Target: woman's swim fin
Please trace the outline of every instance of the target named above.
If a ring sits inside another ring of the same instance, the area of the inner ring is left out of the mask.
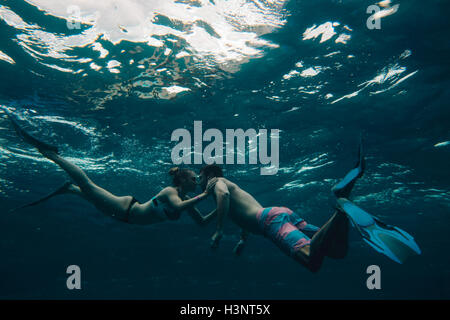
[[[17,134],[21,137],[27,142],[35,147],[39,150],[42,151],[47,151],[45,150],[52,151],[58,154],[58,148],[45,142],[41,141],[33,136],[22,128],[20,126],[11,114],[7,114],[12,123]]]
[[[377,251],[384,254],[393,260],[399,263],[403,263],[408,256],[415,254],[421,254],[421,251],[413,237],[403,230],[397,227],[388,225],[363,210],[348,200],[340,197],[337,201],[338,205],[338,209],[345,213],[349,218],[353,225],[359,232],[365,241]]]
[[[67,181],[60,187],[56,190],[45,196],[35,201],[10,210],[11,213],[27,207],[34,206],[39,204],[57,195],[64,194],[68,192],[69,185],[73,184],[69,181]]]

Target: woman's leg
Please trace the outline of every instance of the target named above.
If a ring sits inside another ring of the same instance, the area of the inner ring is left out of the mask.
[[[72,194],[77,195],[87,200],[86,196],[85,195],[81,190],[80,187],[74,184],[70,184],[67,188],[67,194]]]
[[[101,188],[91,181],[87,175],[80,168],[58,155],[58,149],[57,147],[44,142],[36,138],[21,127],[12,115],[8,113],[9,119],[10,119],[17,134],[27,142],[34,146],[40,153],[60,166],[64,170],[66,171],[80,189],[81,193],[75,187],[70,190],[75,193],[81,195],[105,214],[122,220],[127,218],[126,216],[127,210],[133,198],[131,196],[117,197],[106,190]],[[48,199],[49,197],[44,198]]]
[[[68,191],[74,194],[78,194],[90,202],[98,209],[107,215],[122,220],[126,218],[126,212],[133,197],[129,196],[118,197],[98,186],[87,176],[83,170],[74,164],[58,155],[57,153],[47,150],[41,150],[41,152],[45,157],[59,165],[72,179],[76,185],[72,184]]]

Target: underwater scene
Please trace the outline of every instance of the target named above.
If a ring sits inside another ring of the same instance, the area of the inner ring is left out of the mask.
[[[0,9],[0,299],[282,299],[289,300],[356,299],[450,299],[450,123],[450,84],[449,1],[283,0],[1,0]]]

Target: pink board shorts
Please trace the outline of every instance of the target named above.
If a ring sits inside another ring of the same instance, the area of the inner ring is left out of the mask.
[[[297,215],[291,210],[285,207],[268,207],[260,210],[257,214],[259,225],[264,236],[270,239],[284,252],[289,255],[293,255],[293,253],[306,245],[310,244],[311,238],[319,229],[319,228],[313,225],[309,224],[302,218]]]

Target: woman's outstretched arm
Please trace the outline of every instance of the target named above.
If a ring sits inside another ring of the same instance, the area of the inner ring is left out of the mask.
[[[193,198],[187,200],[183,200],[179,197],[178,193],[175,188],[166,188],[164,195],[166,196],[168,203],[174,210],[178,211],[182,211],[190,207],[191,207],[208,196],[208,194],[206,191],[200,194]]]

